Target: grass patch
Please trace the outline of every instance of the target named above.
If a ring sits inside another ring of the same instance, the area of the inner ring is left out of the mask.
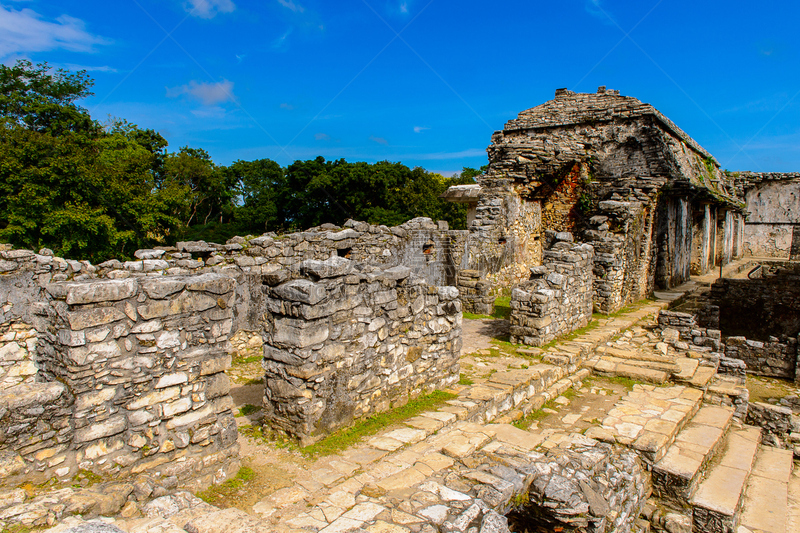
[[[229,479],[221,484],[213,486],[204,491],[197,493],[197,496],[204,501],[213,505],[222,500],[233,497],[239,491],[250,481],[256,477],[255,471],[243,465],[234,477]]]
[[[601,319],[616,318],[622,315],[635,311],[648,304],[656,300],[653,298],[646,298],[627,305],[621,309],[612,313],[608,314],[600,313],[593,313],[592,316],[595,319]]]
[[[247,416],[262,409],[260,406],[249,404],[244,404],[239,410],[239,416]]]
[[[445,402],[456,398],[457,395],[443,391],[434,391],[434,392],[409,401],[404,405],[383,413],[379,413],[356,422],[353,426],[340,430],[327,436],[318,442],[300,449],[304,455],[311,457],[330,455],[345,449],[359,442],[364,438],[375,434],[391,425],[399,423],[426,411],[435,410]]]
[[[472,320],[487,319],[509,319],[511,312],[510,304],[511,296],[500,296],[495,299],[493,311],[491,315],[483,314],[476,314],[464,311],[462,314],[463,318]]]
[[[775,378],[769,378],[752,375],[747,375],[746,386],[750,394],[750,401],[753,402],[757,401],[764,402],[768,400],[780,399],[792,393],[793,392],[787,383]]]
[[[628,377],[620,376],[604,376],[604,379],[612,383],[623,386],[629,391],[633,389],[634,385],[641,383]]]
[[[539,409],[532,412],[523,418],[513,422],[513,425],[519,429],[526,430],[531,426],[533,422],[542,420],[550,414],[544,411],[544,409],[554,409],[557,407],[554,400],[549,400]]]
[[[494,311],[491,316],[496,319],[509,319],[511,312],[510,304],[511,296],[500,296],[495,299],[494,306]]]
[[[238,358],[234,359],[232,365],[243,365],[255,363],[260,362],[264,357],[260,355],[248,356],[250,357]]]
[[[474,384],[474,381],[467,376],[463,374],[461,374],[459,378],[458,384],[461,385],[465,386],[469,386]]]

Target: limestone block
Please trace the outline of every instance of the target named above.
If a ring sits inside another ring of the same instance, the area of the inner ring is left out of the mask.
[[[149,297],[155,299],[163,299],[184,289],[186,285],[185,281],[179,278],[152,278],[142,282],[142,288]]]
[[[70,305],[87,304],[92,303],[112,301],[117,301],[129,298],[136,294],[138,287],[136,280],[132,279],[125,279],[123,280],[109,280],[95,281],[88,283],[74,283],[66,285],[66,303]]]
[[[16,342],[9,342],[0,348],[0,361],[7,362],[21,361],[28,357],[28,353],[26,349],[22,347]]]
[[[75,407],[76,411],[80,411],[103,405],[114,397],[116,393],[116,388],[112,387],[109,387],[98,390],[88,392],[77,395],[75,402]]]
[[[178,427],[183,427],[192,425],[204,419],[213,415],[214,411],[210,405],[207,405],[201,408],[173,418],[166,424],[167,429],[174,429]]]
[[[226,353],[219,353],[217,354],[212,354],[209,358],[204,360],[201,362],[200,373],[203,376],[223,372],[231,367],[231,355]]]
[[[208,377],[206,383],[206,398],[210,399],[222,396],[228,394],[230,391],[230,378],[224,373],[218,373]]]
[[[125,430],[127,426],[127,418],[123,415],[116,415],[100,423],[95,423],[75,431],[74,440],[77,443],[90,442],[102,438],[118,434]]]
[[[219,274],[205,274],[186,278],[186,288],[191,291],[202,291],[220,295],[232,292],[236,286],[236,280]]]
[[[308,322],[289,318],[282,317],[276,319],[274,328],[273,337],[274,342],[278,344],[283,344],[300,348],[304,348],[310,346],[321,343],[328,339],[330,332],[329,324],[325,321]]]
[[[180,386],[174,386],[145,394],[135,399],[126,406],[127,409],[132,411],[167,401],[177,398],[180,394]]]
[[[154,300],[138,307],[139,314],[146,320],[184,313],[194,313],[201,312],[216,307],[218,303],[216,298],[207,294],[185,291],[178,296],[169,300]]]
[[[68,312],[67,317],[69,323],[72,330],[79,330],[111,323],[125,318],[125,314],[119,309],[115,307],[97,307],[90,309]]]
[[[296,279],[282,284],[274,288],[273,293],[277,296],[285,300],[299,302],[311,305],[315,305],[326,297],[327,293],[323,285],[308,280],[300,279]]]

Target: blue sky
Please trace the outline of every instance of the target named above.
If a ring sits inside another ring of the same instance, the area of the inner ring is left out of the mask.
[[[0,0],[0,62],[11,64],[19,57],[72,69],[86,68],[95,79],[94,96],[82,103],[96,118],[119,117],[163,133],[173,151],[184,145],[206,149],[219,165],[242,159],[271,158],[284,165],[298,159],[390,160],[445,173],[484,164],[491,134],[519,112],[551,99],[557,87],[592,93],[601,84],[654,105],[717,157],[724,169],[800,172],[800,43],[796,37],[800,1],[571,0],[509,0],[504,2],[427,0],[103,0]]]

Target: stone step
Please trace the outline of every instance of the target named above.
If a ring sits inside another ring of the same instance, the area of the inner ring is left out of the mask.
[[[733,417],[734,409],[731,407],[703,406],[678,434],[664,457],[654,464],[652,472],[652,481],[654,493],[659,497],[681,506],[686,506],[704,469],[724,440],[725,434]]]
[[[665,383],[668,379],[670,375],[669,371],[654,369],[633,364],[631,360],[624,360],[606,356],[590,358],[583,364],[598,374],[608,376],[618,376],[651,383],[660,384]]]
[[[717,374],[708,385],[704,392],[704,402],[709,404],[733,406],[736,410],[734,416],[743,421],[746,417],[749,401],[749,391],[741,382],[738,377]]]
[[[585,434],[590,437],[609,442],[622,444],[635,450],[646,464],[652,465],[660,460],[666,453],[680,431],[692,418],[701,406],[702,400],[702,391],[680,385],[665,387],[635,384],[632,391],[618,401],[603,420],[601,426],[589,428]]]
[[[682,357],[678,357],[674,360],[680,369],[677,373],[673,373],[672,379],[678,382],[684,382],[690,380],[695,374],[699,365],[699,360],[694,358]]]
[[[716,374],[716,368],[708,366],[701,366],[703,365],[697,367],[697,369],[692,377],[686,381],[687,384],[699,389],[704,390],[706,389],[709,383]]]
[[[755,532],[783,533],[787,531],[788,495],[789,483],[792,475],[793,457],[793,451],[761,445],[747,485],[740,524]]]
[[[750,425],[730,432],[718,461],[713,465],[697,488],[690,501],[693,511],[693,531],[705,531],[722,532],[735,531],[742,503],[744,491],[758,449],[761,436],[761,429]]]
[[[800,465],[796,464],[789,482],[788,489],[787,533],[800,531]]]

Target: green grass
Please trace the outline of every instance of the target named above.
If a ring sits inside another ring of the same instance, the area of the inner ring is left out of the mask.
[[[246,416],[255,412],[260,411],[261,407],[255,405],[249,404],[244,404],[239,410],[239,415],[236,416]]]
[[[461,374],[459,378],[458,384],[460,385],[469,386],[474,384],[474,381],[467,376],[465,375]]]
[[[255,478],[256,474],[253,470],[243,465],[238,472],[235,477],[231,478],[219,485],[213,486],[204,491],[199,492],[197,496],[206,502],[212,504],[223,498],[232,496],[234,492],[238,491],[248,482]]]
[[[485,319],[509,319],[511,312],[510,304],[511,296],[498,296],[494,302],[494,309],[492,315],[480,314],[476,314],[468,312],[463,312],[463,318],[472,320]]]
[[[333,454],[345,449],[359,442],[364,438],[375,434],[391,425],[399,423],[426,411],[435,410],[445,402],[456,398],[457,395],[442,391],[434,391],[434,392],[409,401],[404,405],[383,413],[374,415],[356,422],[353,426],[334,432],[316,443],[299,449],[304,455],[313,457]]]
[[[254,363],[259,362],[264,358],[260,355],[255,355],[249,357],[241,358],[237,358],[233,360],[233,365],[241,365]]]
[[[554,400],[548,400],[541,408],[534,411],[525,417],[519,420],[513,422],[513,425],[519,429],[526,430],[530,427],[533,422],[541,420],[547,417],[549,414],[544,411],[544,409],[555,409],[556,407]]]

